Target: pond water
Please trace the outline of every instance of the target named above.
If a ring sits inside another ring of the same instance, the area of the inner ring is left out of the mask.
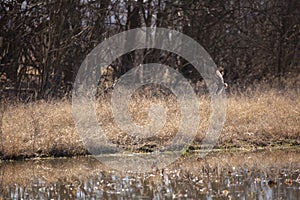
[[[243,199],[291,199],[300,199],[300,151],[295,150],[283,151],[274,151],[246,152],[233,152],[211,153],[204,158],[198,158],[196,153],[179,159],[165,169],[149,173],[117,172],[102,164],[96,159],[90,157],[43,159],[22,161],[4,162],[0,163],[0,199]]]

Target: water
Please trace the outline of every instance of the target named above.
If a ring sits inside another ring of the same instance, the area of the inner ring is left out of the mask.
[[[273,199],[300,199],[300,151],[288,151],[237,152],[217,153],[210,153],[206,158],[200,159],[195,155],[188,156],[180,159],[167,168],[150,173],[137,174],[128,172],[127,173],[114,171],[107,166],[102,165],[99,161],[89,157],[79,158],[41,159],[24,161],[4,162],[0,163],[0,199],[208,199]]]

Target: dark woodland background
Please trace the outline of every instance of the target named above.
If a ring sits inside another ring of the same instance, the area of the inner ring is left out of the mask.
[[[142,26],[161,27],[177,30],[191,37],[204,47],[212,57],[217,65],[223,68],[225,72],[224,79],[233,87],[242,89],[255,84],[276,84],[276,87],[298,87],[295,83],[299,77],[300,67],[300,0],[294,0],[187,0],[181,1],[175,0],[49,0],[1,0],[0,7],[0,98],[16,98],[22,101],[39,99],[60,98],[70,93],[76,73],[87,54],[102,41],[117,33]],[[168,52],[162,52],[152,49],[148,49],[137,52],[131,52],[117,59],[103,75],[103,80],[107,79],[111,83],[127,71],[140,63],[158,62],[171,65],[190,79],[191,83],[195,83],[199,78],[193,67],[183,61],[179,62],[178,57]],[[102,87],[110,87],[103,82]],[[291,84],[285,84],[288,79]]]

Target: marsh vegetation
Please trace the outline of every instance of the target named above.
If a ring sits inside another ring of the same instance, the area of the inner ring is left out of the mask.
[[[288,91],[282,92],[275,90],[260,92],[255,91],[247,94],[232,94],[227,96],[227,111],[226,122],[215,148],[220,149],[228,149],[235,148],[251,150],[258,148],[287,147],[292,146],[297,147],[299,144],[299,135],[300,109],[299,94],[293,91]],[[27,104],[19,103],[8,103],[5,107],[2,113],[1,142],[1,158],[6,159],[36,157],[61,156],[84,155],[88,154],[83,144],[80,135],[76,132],[72,112],[72,106],[70,100],[39,101]],[[166,110],[167,117],[166,123],[161,131],[157,134],[147,137],[137,137],[123,131],[118,126],[115,122],[112,112],[110,95],[106,94],[96,99],[96,111],[99,124],[102,128],[110,141],[120,148],[123,148],[133,152],[141,152],[146,149],[150,151],[159,149],[168,143],[177,133],[181,118],[180,109],[175,96],[170,95],[165,97],[146,97],[141,94],[137,93],[131,97],[129,109],[133,122],[140,125],[144,125],[150,122],[149,113],[150,104],[154,103],[161,104]],[[209,124],[210,108],[210,98],[206,97],[199,97],[200,110],[200,115],[201,119],[197,134],[192,145],[192,149],[200,148],[202,140],[206,133]]]

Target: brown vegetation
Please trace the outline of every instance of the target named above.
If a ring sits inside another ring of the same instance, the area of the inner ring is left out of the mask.
[[[261,81],[266,78],[272,81],[273,77],[285,77],[295,73],[299,73],[299,61],[300,53],[299,49],[300,19],[299,11],[300,1],[294,0],[255,0],[250,2],[246,0],[218,1],[181,1],[165,0],[111,1],[107,0],[91,1],[49,0],[51,1],[34,0],[36,1],[1,1],[0,6],[0,75],[0,99],[2,93],[7,97],[16,96],[24,101],[28,99],[46,99],[54,97],[61,97],[71,90],[78,70],[85,57],[98,44],[116,34],[128,30],[141,27],[160,27],[179,31],[191,37],[206,49],[218,66],[223,66],[225,70],[225,78],[230,85],[237,84],[249,86],[255,81]],[[194,81],[200,78],[191,65],[177,55],[168,52],[151,49],[145,49],[130,52],[120,57],[111,63],[112,73],[112,78],[116,79],[129,70],[143,63],[157,63],[166,64],[177,69],[186,77]]]
[[[284,92],[272,89],[265,91],[253,91],[246,94],[232,94],[227,96],[227,115],[225,125],[218,142],[215,148],[247,148],[282,146],[290,145],[292,146],[299,145],[300,127],[300,103],[298,100],[300,96],[298,92],[290,90]],[[44,156],[61,156],[82,155],[87,153],[87,152],[75,128],[72,113],[72,106],[70,100],[56,100],[49,102],[41,101],[30,104],[10,104],[3,108],[3,113],[0,140],[1,138],[1,154],[2,158],[10,158]],[[145,150],[145,147],[151,151],[160,148],[168,143],[173,136],[177,133],[181,117],[178,104],[176,98],[172,95],[162,98],[147,98],[140,95],[136,95],[131,99],[129,109],[134,122],[141,126],[149,123],[148,109],[152,103],[159,103],[163,105],[167,112],[167,118],[164,128],[157,134],[145,138],[133,136],[127,133],[121,131],[119,127],[114,123],[111,107],[110,95],[106,94],[97,99],[96,108],[98,120],[106,135],[110,140],[121,148],[133,151]],[[205,97],[199,97],[201,121],[194,143],[194,147],[199,147],[209,124],[210,104],[209,98]]]
[[[290,0],[254,1],[250,3],[244,0],[221,2],[199,1],[141,1],[111,1],[107,0],[97,1],[22,1],[7,1],[0,3],[2,11],[0,17],[0,157],[7,158],[42,156],[79,155],[87,153],[74,125],[71,104],[68,98],[73,88],[73,84],[79,68],[87,55],[98,44],[116,34],[124,31],[141,27],[160,27],[179,31],[189,36],[205,48],[217,65],[224,70],[224,79],[229,84],[227,118],[224,128],[216,147],[220,148],[269,146],[286,144],[293,145],[299,144],[299,52],[299,35],[300,31],[298,10],[300,6],[299,1]],[[103,128],[109,139],[119,147],[134,151],[147,150],[151,151],[167,144],[178,130],[180,119],[179,105],[174,96],[149,97],[142,94],[135,95],[130,104],[133,121],[141,126],[150,122],[148,111],[152,102],[164,105],[167,111],[166,123],[161,132],[145,139],[122,132],[114,122],[110,106],[109,94],[100,94],[96,104],[99,123]],[[97,76],[102,75],[98,90],[110,93],[112,86],[118,78],[136,66],[146,63],[158,63],[171,66],[179,72],[195,86],[195,92],[202,94],[206,92],[200,88],[204,84],[200,75],[192,65],[175,53],[150,48],[131,51],[117,58],[106,70],[89,72]],[[199,102],[201,109],[201,123],[194,144],[196,148],[200,145],[209,124],[210,98],[199,96]],[[265,84],[271,86],[267,90]]]

